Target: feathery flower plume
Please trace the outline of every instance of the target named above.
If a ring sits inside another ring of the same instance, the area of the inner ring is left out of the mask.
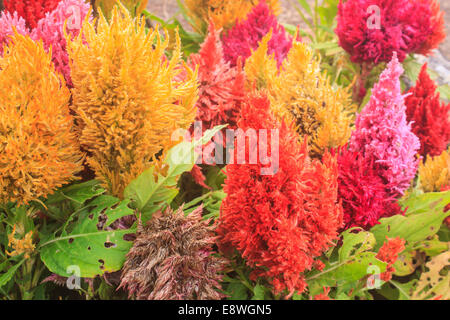
[[[215,26],[219,29],[229,30],[236,22],[246,18],[247,14],[261,1],[265,1],[273,13],[277,15],[280,10],[279,0],[200,0],[185,0],[185,4],[189,15],[192,20],[193,27],[199,31],[206,32],[208,24],[212,20]]]
[[[32,29],[36,27],[39,20],[43,18],[47,12],[50,12],[55,9],[58,4],[61,0],[4,0],[3,2],[5,9],[11,13],[17,12],[19,16],[25,19],[27,26]]]
[[[24,258],[26,259],[30,258],[30,256],[36,248],[32,241],[33,231],[30,231],[26,234],[25,235],[23,239],[19,239],[15,238],[16,229],[16,225],[14,225],[13,228],[12,232],[8,235],[8,247],[12,248],[14,250],[11,252],[6,251],[7,255],[11,256],[13,257],[21,254],[24,253]]]
[[[404,96],[401,95],[399,78],[403,70],[394,52],[394,57],[380,76],[379,82],[374,86],[370,100],[356,119],[355,127],[350,140],[350,150],[354,152],[361,152],[362,156],[375,162],[376,169],[393,195],[402,195],[409,186],[416,173],[419,160],[416,156],[420,146],[419,140],[411,130],[411,124],[406,121],[406,107],[404,101]]]
[[[252,93],[244,104],[238,125],[242,130],[279,129],[279,169],[274,175],[261,175],[262,164],[229,164],[226,168],[226,177],[224,189],[227,195],[222,203],[218,229],[221,250],[225,253],[231,254],[233,248],[238,250],[249,266],[255,267],[252,278],[266,277],[272,282],[275,294],[287,290],[290,297],[295,291],[302,292],[306,286],[302,273],[316,266],[315,259],[331,246],[333,241],[338,235],[337,230],[342,226],[342,207],[337,202],[337,159],[326,152],[322,161],[309,159],[307,142],[300,143],[296,131],[284,122],[280,122],[271,114],[269,99],[263,94]],[[268,136],[268,153],[277,156],[272,148],[272,138]],[[246,156],[248,160],[248,147]]]
[[[354,227],[360,227],[367,230],[376,225],[381,218],[403,213],[396,199],[389,192],[380,174],[377,170],[373,159],[363,157],[359,152],[351,152],[346,147],[342,147],[338,156],[339,174],[339,199],[341,199],[344,212],[344,230]]]
[[[323,290],[324,292],[314,296],[313,300],[333,300],[327,295],[329,295],[330,289],[331,288],[324,287]]]
[[[398,256],[405,248],[405,240],[398,237],[394,238],[390,238],[386,237],[386,241],[384,242],[376,256],[376,258],[387,263],[387,268],[385,272],[381,273],[380,278],[384,281],[388,281],[392,279],[392,275],[395,271],[394,264],[398,258]]]
[[[338,9],[338,24],[335,31],[339,38],[339,43],[350,55],[353,62],[360,63],[364,62],[373,63],[387,62],[391,60],[394,52],[397,52],[399,61],[403,61],[408,53],[418,53],[427,54],[442,42],[444,33],[441,13],[436,0],[349,0],[340,2]],[[379,14],[371,9],[375,7],[380,10]]]
[[[292,40],[290,36],[287,36],[283,26],[279,24],[275,15],[270,9],[265,1],[261,1],[258,5],[254,7],[245,20],[239,22],[224,35],[222,40],[224,48],[225,59],[230,62],[233,67],[237,64],[238,57],[242,57],[243,61],[250,57],[253,51],[258,48],[258,44],[267,33],[272,29],[272,37],[268,44],[268,54],[274,54],[279,67],[286,56],[292,45]]]
[[[175,46],[170,59],[166,58],[165,53],[169,43],[167,32],[163,41],[158,29],[146,31],[144,18],[133,19],[124,7],[114,7],[110,24],[102,14],[97,23],[85,20],[80,33],[74,40],[68,42],[68,51],[71,62],[71,74],[73,85],[73,105],[79,121],[80,141],[89,153],[88,163],[107,189],[114,195],[122,198],[124,188],[150,165],[155,155],[171,142],[171,135],[174,130],[180,128],[188,129],[195,117],[195,105],[197,97],[197,74],[182,63],[180,40],[177,33]],[[183,80],[179,80],[180,73],[184,75]]]
[[[216,290],[220,290],[221,273],[226,265],[226,260],[213,254],[212,247],[215,242],[214,225],[211,225],[209,220],[203,220],[201,214],[203,208],[199,207],[186,217],[181,207],[175,213],[169,209],[161,215],[155,215],[145,226],[139,225],[136,239],[127,256],[122,272],[120,288],[126,288],[130,297],[134,295],[137,299],[146,300],[218,300],[224,296]]]
[[[81,25],[85,19],[90,9],[90,5],[83,0],[63,0],[58,4],[56,8],[39,21],[36,27],[32,32],[31,37],[38,42],[41,38],[47,51],[52,47],[52,55],[56,70],[63,74],[67,84],[70,88],[72,85],[70,75],[70,71],[68,55],[66,49],[66,43],[65,34],[72,39],[78,35],[81,28]],[[66,30],[63,29],[66,24]]]
[[[328,77],[320,71],[319,61],[314,58],[312,50],[304,43],[294,40],[291,48],[279,71],[276,67],[276,62],[273,56],[268,55],[268,42],[271,36],[271,32],[262,39],[259,47],[246,62],[245,71],[249,87],[264,88],[268,89],[272,109],[279,118],[286,118],[295,123],[298,131],[301,136],[307,135],[311,137],[309,142],[314,155],[319,155],[329,148],[335,148],[346,144],[351,134],[351,126],[356,106],[352,104],[350,94],[345,88],[333,88],[330,83]]]
[[[409,95],[405,98],[407,120],[412,122],[412,131],[420,140],[421,146],[419,152],[422,156],[430,155],[435,156],[440,155],[446,148],[450,141],[450,104],[440,103],[439,96],[439,92],[436,91],[437,87],[433,80],[429,76],[427,72],[427,64],[425,63],[422,68],[417,81],[416,86],[411,88],[408,92]]]
[[[424,192],[439,192],[443,189],[450,185],[450,157],[449,150],[444,150],[441,155],[433,157],[428,155],[424,164],[422,160],[419,166],[419,178],[421,186]]]
[[[26,26],[24,18],[18,16],[17,11],[12,14],[6,11],[2,11],[0,14],[0,54],[3,54],[3,46],[9,43],[10,38],[14,35],[14,27],[16,32],[23,35],[29,35],[29,30]]]
[[[82,157],[73,127],[73,120],[69,112],[70,93],[61,76],[56,73],[51,58],[44,50],[42,43],[36,43],[29,37],[16,34],[11,40],[11,44],[4,47],[4,56],[0,58],[0,202],[17,201],[18,204],[25,204],[40,197],[45,197],[56,189],[71,180],[75,179],[74,175],[82,169]]]
[[[218,125],[229,124],[228,128],[236,128],[236,124],[240,109],[241,104],[244,98],[245,86],[245,78],[243,70],[240,66],[234,67],[230,67],[229,63],[225,62],[222,46],[220,42],[220,31],[215,30],[214,25],[210,24],[209,33],[203,44],[198,54],[192,54],[190,57],[190,65],[194,70],[198,65],[199,97],[197,104],[197,113],[196,120],[202,121],[202,125],[203,131],[210,129]]]

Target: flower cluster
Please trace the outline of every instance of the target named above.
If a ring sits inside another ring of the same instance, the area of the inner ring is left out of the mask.
[[[152,218],[146,226],[139,225],[136,239],[128,254],[123,268],[120,287],[126,288],[130,296],[134,296],[138,299],[147,300],[215,300],[220,299],[224,296],[219,292],[221,277],[220,273],[226,265],[226,260],[213,255],[212,247],[215,241],[214,226],[210,226],[210,221],[201,219],[202,208],[200,207],[186,216],[181,207],[175,213],[169,209],[164,213]]]
[[[329,153],[325,153],[322,161],[311,159],[308,154],[308,147],[306,141],[300,143],[298,135],[293,128],[284,122],[280,123],[270,111],[270,100],[262,94],[251,93],[244,105],[238,125],[244,131],[250,128],[257,129],[279,129],[279,169],[274,175],[262,175],[260,169],[265,166],[261,164],[229,164],[226,168],[227,176],[224,187],[227,196],[222,203],[218,229],[222,251],[230,255],[232,247],[237,249],[249,265],[255,268],[252,277],[265,277],[271,280],[275,292],[279,293],[286,289],[291,296],[295,291],[302,292],[306,285],[301,273],[309,270],[315,266],[316,258],[331,246],[342,223],[342,208],[337,201],[337,160]],[[275,156],[276,151],[270,148],[268,152]],[[271,137],[268,145],[273,146]]]
[[[39,20],[45,17],[45,14],[55,9],[58,4],[61,0],[4,0],[3,2],[5,9],[11,13],[17,12],[19,16],[25,19],[28,28],[35,28]]]
[[[12,35],[14,35],[14,29],[18,33],[24,35],[29,35],[29,30],[26,26],[25,20],[21,17],[18,16],[17,12],[14,12],[14,14],[4,11],[0,13],[0,54],[3,54],[3,45],[8,44]]]
[[[153,157],[171,141],[171,133],[178,128],[188,128],[195,118],[195,105],[198,93],[196,73],[182,63],[181,57],[180,40],[177,34],[175,47],[169,60],[164,54],[169,42],[167,33],[163,41],[158,29],[146,31],[144,19],[133,19],[126,9],[115,7],[110,23],[101,15],[96,25],[88,21],[84,22],[80,34],[67,45],[72,68],[71,74],[74,87],[72,91],[73,108],[77,116],[81,144],[89,153],[87,161],[98,177],[112,194],[122,198],[124,188],[150,165]],[[179,74],[183,74],[183,79],[179,79]]]
[[[14,225],[12,230],[8,237],[8,246],[14,250],[11,252],[6,252],[8,255],[14,257],[24,253],[24,259],[28,259],[35,249],[37,247],[33,243],[33,231],[29,231],[22,239],[18,239],[15,237],[16,229],[16,225]]]
[[[280,70],[277,69],[277,64],[273,56],[268,56],[268,42],[271,37],[271,32],[263,38],[259,47],[246,62],[245,71],[249,88],[256,86],[259,89],[264,88],[268,90],[272,109],[279,118],[286,118],[294,122],[300,135],[306,135],[310,137],[310,145],[314,155],[319,155],[329,148],[335,148],[346,144],[351,134],[351,125],[353,121],[353,116],[356,106],[352,104],[349,92],[345,89],[331,86],[328,77],[320,71],[319,62],[313,55],[313,51],[305,44],[295,40],[286,58],[283,62]]]
[[[272,30],[272,37],[268,44],[268,54],[274,54],[279,67],[285,58],[292,45],[292,40],[286,34],[284,27],[278,23],[276,16],[273,14],[265,1],[261,1],[248,15],[246,19],[238,23],[225,34],[222,39],[224,48],[225,59],[230,62],[233,66],[237,64],[237,61],[240,56],[244,62],[258,46],[263,37]]]
[[[407,120],[412,122],[412,131],[420,140],[421,146],[419,152],[422,156],[430,155],[436,156],[442,153],[450,142],[450,104],[440,103],[439,94],[436,90],[437,88],[436,84],[432,81],[427,72],[427,64],[424,64],[419,75],[416,86],[411,88],[408,92],[409,95],[405,98]]]
[[[71,39],[78,35],[81,28],[82,23],[85,19],[91,7],[83,0],[62,0],[53,11],[47,13],[43,19],[39,20],[36,27],[31,33],[31,37],[37,41],[42,39],[45,48],[48,52],[51,46],[52,55],[56,70],[60,72],[64,77],[68,86],[71,87],[70,71],[68,55],[66,49],[66,43],[65,34]]]
[[[354,132],[352,134],[349,145],[351,151],[361,153],[363,157],[373,160],[379,175],[383,178],[386,185],[392,195],[402,195],[409,186],[416,173],[419,161],[416,155],[420,147],[420,141],[411,130],[411,124],[407,122],[404,98],[401,94],[399,78],[403,70],[394,52],[394,57],[380,76],[379,82],[374,86],[370,100],[356,119]]]
[[[444,150],[441,155],[433,157],[429,156],[427,157],[425,162],[421,162],[419,166],[419,178],[421,186],[424,192],[435,192],[444,191],[443,189],[450,185],[450,157],[449,150]]]
[[[445,37],[443,14],[440,10],[438,0],[347,0],[339,3],[337,20],[338,24],[335,31],[339,38],[340,45],[350,54],[352,61],[359,63],[374,63],[387,62],[391,60],[394,52],[397,52],[399,61],[403,61],[409,53],[415,53],[428,54],[440,44]]]
[[[391,239],[389,238],[384,242],[376,256],[376,258],[387,263],[387,270],[380,275],[381,280],[385,281],[389,281],[392,277],[392,275],[395,271],[394,264],[397,260],[399,255],[405,248],[405,240],[399,237]]]
[[[61,77],[56,73],[50,57],[44,50],[42,43],[35,43],[31,38],[21,35],[15,35],[11,40],[11,44],[4,48],[4,55],[0,59],[0,202],[17,201],[18,204],[24,204],[53,193],[55,189],[74,179],[74,175],[80,171],[82,157],[73,127],[73,119],[69,112],[70,93]]]
[[[185,4],[193,24],[194,28],[200,31],[206,31],[208,24],[212,21],[217,28],[226,30],[232,27],[237,22],[246,18],[247,14],[261,1],[265,1],[273,13],[278,14],[280,9],[279,0],[195,0],[185,0]]]

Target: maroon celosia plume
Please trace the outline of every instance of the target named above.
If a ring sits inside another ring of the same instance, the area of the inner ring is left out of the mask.
[[[412,131],[420,140],[421,147],[419,153],[423,156],[429,155],[434,156],[440,155],[447,147],[450,141],[450,104],[441,103],[439,92],[436,91],[437,87],[433,80],[429,76],[427,72],[427,64],[424,64],[419,75],[416,86],[411,88],[408,92],[409,96],[405,99],[407,120],[412,122]]]
[[[275,294],[287,289],[290,297],[295,291],[302,292],[306,286],[302,273],[318,265],[315,259],[331,246],[333,241],[338,235],[337,231],[342,225],[342,207],[337,201],[337,159],[326,152],[322,161],[312,160],[308,154],[307,141],[299,142],[299,138],[294,128],[284,122],[280,123],[271,113],[269,99],[263,94],[251,93],[243,107],[238,125],[242,130],[277,129],[279,133],[278,145],[280,150],[276,150],[276,140],[268,133],[268,151],[273,158],[278,157],[279,169],[271,175],[261,175],[261,169],[267,167],[259,162],[255,164],[229,164],[226,168],[226,178],[224,188],[227,196],[222,203],[218,232],[220,236],[221,251],[231,255],[233,247],[238,250],[249,266],[253,267],[252,280],[259,276],[266,277],[272,282]],[[246,148],[246,159],[250,155]]]
[[[433,49],[437,47],[444,37],[443,18],[436,0],[348,0],[339,2],[338,15],[338,24],[335,31],[339,38],[340,45],[350,54],[352,61],[359,63],[365,62],[372,63],[387,62],[391,60],[393,52],[397,52],[399,61],[403,61],[408,53],[428,54]],[[378,16],[372,8],[379,8],[380,12]],[[375,24],[379,16],[379,27]]]
[[[292,39],[287,35],[283,26],[278,23],[277,19],[264,0],[262,0],[248,15],[246,19],[238,23],[224,35],[222,40],[224,47],[225,59],[235,66],[239,57],[245,61],[258,46],[263,37],[272,29],[272,37],[268,44],[268,54],[274,54],[279,66],[286,56],[292,45]]]
[[[139,225],[136,239],[126,258],[122,272],[120,288],[125,288],[130,295],[142,300],[190,300],[194,299],[203,300],[220,299],[224,296],[217,290],[220,290],[221,273],[226,263],[224,259],[213,255],[212,247],[216,239],[210,220],[203,220],[201,214],[203,208],[200,207],[186,216],[181,207],[175,212],[169,209],[164,212],[155,214],[146,226]]]
[[[3,2],[5,9],[11,13],[17,12],[19,16],[24,18],[28,27],[31,28],[35,28],[39,20],[45,17],[45,14],[55,9],[58,4],[61,0],[4,0]]]
[[[342,205],[344,210],[344,229],[348,229],[352,227],[361,227],[367,230],[378,223],[379,219],[402,213],[401,209],[396,200],[389,192],[380,174],[377,170],[373,159],[364,158],[359,152],[350,152],[347,147],[343,147],[340,151],[338,158],[339,172],[339,197],[342,201]]]

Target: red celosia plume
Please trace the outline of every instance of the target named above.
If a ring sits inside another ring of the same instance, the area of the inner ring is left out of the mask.
[[[387,240],[382,246],[376,256],[376,258],[387,263],[387,270],[380,275],[381,280],[385,281],[389,281],[392,277],[392,273],[395,272],[395,268],[393,266],[397,259],[399,254],[405,249],[405,240],[398,237],[396,238],[387,238]]]
[[[58,4],[62,0],[4,0],[3,2],[5,9],[11,13],[17,12],[19,16],[23,17],[26,21],[28,28],[35,28],[39,20],[45,17],[45,14],[55,9]]]
[[[267,167],[261,164],[229,164],[226,168],[227,176],[224,187],[227,196],[222,203],[218,232],[221,237],[220,243],[222,251],[230,253],[230,249],[236,248],[249,265],[256,268],[252,274],[253,279],[258,276],[266,277],[271,281],[277,294],[286,288],[291,296],[295,291],[302,292],[306,286],[302,273],[316,266],[316,258],[332,245],[332,241],[338,236],[337,230],[342,226],[342,207],[337,202],[337,179],[338,171],[336,158],[325,152],[322,162],[310,159],[306,140],[300,143],[296,130],[284,122],[280,123],[271,113],[269,99],[263,94],[252,93],[244,104],[238,124],[242,130],[277,129],[279,133],[278,150],[275,150],[276,142],[269,132],[267,150],[273,156],[278,157],[278,170],[271,175],[261,175],[261,168]],[[245,155],[248,159],[248,147]]]
[[[450,104],[440,103],[440,94],[436,91],[437,86],[429,76],[427,72],[427,64],[424,64],[419,75],[416,85],[408,91],[409,95],[405,100],[407,120],[412,122],[412,131],[420,140],[421,147],[419,153],[424,156],[427,155],[435,156],[439,155],[446,149],[450,139]]]

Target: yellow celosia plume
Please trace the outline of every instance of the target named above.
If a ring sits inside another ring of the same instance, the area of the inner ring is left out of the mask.
[[[95,0],[94,4],[95,8],[100,8],[105,16],[109,19],[113,10],[114,6],[121,4],[126,7],[129,12],[134,16],[139,17],[145,9],[149,0]]]
[[[16,34],[12,37],[10,45],[6,47],[3,57],[0,57],[0,202],[5,203],[9,201],[25,204],[42,196],[45,197],[57,188],[74,179],[74,175],[82,169],[82,156],[73,126],[73,119],[69,112],[70,90],[65,86],[64,78],[55,71],[51,53],[45,53],[42,42],[36,43],[28,37]]]
[[[116,7],[109,22],[101,15],[98,22],[85,22],[79,36],[72,41],[68,41],[68,50],[72,65],[73,95],[73,104],[79,123],[81,145],[89,151],[88,162],[104,185],[114,196],[122,197],[124,188],[150,165],[155,155],[171,143],[172,132],[179,128],[188,128],[194,119],[196,112],[194,107],[198,96],[197,73],[186,66],[181,60],[180,41],[177,33],[174,49],[169,60],[164,54],[169,43],[167,32],[163,41],[158,29],[146,32],[144,19],[133,19],[125,9]]]
[[[254,6],[258,5],[261,0],[184,0],[194,27],[199,31],[206,33],[210,21],[212,20],[217,29],[224,29],[226,30],[230,28],[238,21],[246,18],[247,14],[251,11]],[[279,14],[280,10],[279,0],[266,0],[267,4],[275,14]]]
[[[444,187],[450,185],[450,157],[449,150],[443,151],[441,155],[433,157],[428,156],[424,164],[422,160],[419,166],[419,177],[421,186],[424,192],[439,192]]]
[[[312,50],[305,44],[295,40],[279,71],[273,55],[268,55],[268,43],[271,38],[271,32],[262,39],[259,47],[246,62],[245,69],[248,88],[268,89],[272,109],[277,116],[294,122],[300,135],[310,135],[309,140],[313,154],[322,154],[327,148],[334,148],[344,145],[350,137],[353,115],[356,110],[356,106],[352,104],[350,94],[347,89],[333,87],[330,83],[328,77],[320,71],[320,63],[314,56]]]
[[[32,240],[33,232],[31,231],[26,234],[25,235],[23,239],[19,239],[15,238],[16,229],[16,225],[14,225],[13,228],[12,232],[8,235],[8,247],[13,248],[12,252],[5,251],[10,256],[16,256],[21,254],[24,253],[24,259],[28,259],[35,249],[35,245],[34,245]]]

